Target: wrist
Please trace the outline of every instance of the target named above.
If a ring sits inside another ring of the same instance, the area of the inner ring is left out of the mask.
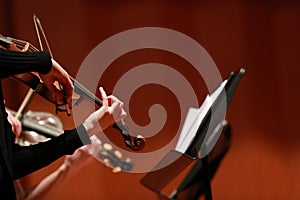
[[[90,135],[88,131],[89,129],[85,123],[84,123],[76,128],[78,135],[80,139],[83,144],[84,145],[91,144]]]
[[[86,132],[89,137],[92,136],[91,131],[93,129],[93,125],[89,123],[88,123],[85,121],[82,125],[84,128]]]

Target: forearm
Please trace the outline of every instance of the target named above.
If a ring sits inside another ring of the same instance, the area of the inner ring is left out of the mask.
[[[75,173],[68,164],[64,163],[58,168],[58,169],[51,174],[49,175],[40,182],[35,186],[27,191],[26,192],[25,196],[25,200],[52,200],[53,198],[53,193],[55,193],[65,185],[74,174]]]
[[[45,74],[49,73],[52,67],[52,62],[49,53],[45,52],[20,52],[1,49],[0,50],[0,77],[1,79],[6,78],[13,75],[18,74],[30,72],[37,72]]]
[[[35,145],[26,146],[22,147],[16,146],[13,156],[14,168],[14,179],[17,179],[35,171],[44,167],[61,157],[65,155],[72,155],[77,148],[84,146],[79,136],[79,132],[86,132],[82,125],[77,128],[70,131],[65,131],[65,133],[57,137],[45,142],[41,142]]]
[[[58,193],[66,186],[77,173],[90,163],[96,159],[92,156],[97,150],[100,142],[97,138],[93,138],[94,145],[90,146],[85,146],[75,151],[73,155],[65,157],[64,161],[60,167],[55,171],[49,175],[36,185],[32,188],[25,192],[25,200],[53,200],[53,194]]]

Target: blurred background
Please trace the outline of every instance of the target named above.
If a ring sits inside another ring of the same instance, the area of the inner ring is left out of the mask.
[[[246,73],[237,90],[226,117],[232,125],[232,143],[229,151],[220,166],[212,182],[213,198],[217,200],[264,199],[300,199],[300,164],[299,131],[297,127],[299,123],[300,101],[299,79],[300,67],[299,55],[300,49],[300,1],[294,0],[251,0],[203,1],[189,0],[159,1],[83,0],[64,1],[10,0],[1,0],[0,7],[0,31],[2,35],[23,39],[37,45],[37,41],[32,18],[35,13],[41,20],[55,58],[74,77],[84,59],[94,47],[109,37],[126,30],[141,27],[162,27],[172,29],[190,36],[206,49],[216,64],[223,78],[240,67],[246,68]],[[87,166],[53,195],[53,199],[158,199],[153,192],[141,185],[139,181],[145,174],[118,173],[114,175],[110,169],[95,161]],[[4,80],[3,84],[6,103],[9,107],[16,110],[22,101],[27,89],[15,81]],[[151,52],[144,52],[141,56],[130,55],[115,65],[129,65],[137,60],[141,63],[157,59],[157,55],[163,57],[157,60],[171,65],[174,58]],[[23,187],[30,187],[57,168],[62,163],[62,158],[49,166],[22,179]],[[27,109],[53,112],[54,107],[36,96]],[[65,128],[71,128],[75,125],[64,115],[60,115]],[[109,94],[112,89],[108,79],[103,83]],[[204,86],[201,95],[208,94]],[[173,64],[179,63],[178,59]]]

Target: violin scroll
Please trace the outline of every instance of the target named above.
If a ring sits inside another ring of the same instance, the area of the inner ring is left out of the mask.
[[[133,163],[131,159],[130,158],[126,158],[124,159],[122,154],[121,152],[117,150],[113,150],[113,149],[112,145],[108,143],[103,143],[105,144],[101,145],[98,151],[99,155],[99,159],[107,166],[112,168],[113,169],[112,171],[113,173],[117,173],[121,171],[126,171],[126,172],[130,171],[133,167]]]
[[[139,136],[133,138],[133,144],[134,144],[132,148],[133,150],[138,151],[144,148],[146,142],[144,141],[146,141],[145,138],[140,135],[137,135]]]
[[[135,151],[138,151],[144,148],[145,144],[145,138],[140,135],[139,135],[136,137],[132,136],[129,132],[129,128],[127,126],[124,122],[125,121],[119,121],[113,125],[114,128],[119,129],[124,140],[126,146]]]

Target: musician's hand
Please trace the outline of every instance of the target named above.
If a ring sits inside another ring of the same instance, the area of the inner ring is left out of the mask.
[[[78,149],[71,155],[67,155],[64,161],[64,165],[66,165],[66,167],[70,167],[74,172],[79,170],[83,167],[89,164],[97,155],[99,150],[99,146],[102,145],[100,140],[94,135],[90,138],[93,144],[86,145]]]
[[[114,96],[107,96],[105,92],[101,86],[99,89],[101,94],[102,100],[102,105],[98,110],[94,112],[87,118],[83,124],[87,131],[89,136],[95,134],[104,130],[115,123],[121,120],[127,116],[126,112],[122,109],[124,104],[119,99]]]
[[[69,105],[71,104],[74,87],[67,72],[53,59],[52,60],[52,67],[51,71],[47,74],[46,75],[40,74],[40,76],[43,81],[47,87],[51,92],[52,93],[55,100],[58,105],[62,105],[68,103]],[[58,88],[57,82],[62,86],[63,90],[63,92],[61,92]]]
[[[8,117],[7,118],[12,127],[12,131],[16,136],[17,139],[21,134],[22,130],[22,125],[20,121],[16,118],[9,112],[6,113],[8,113]]]

